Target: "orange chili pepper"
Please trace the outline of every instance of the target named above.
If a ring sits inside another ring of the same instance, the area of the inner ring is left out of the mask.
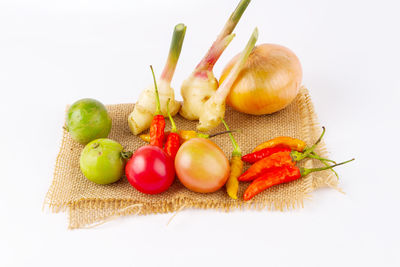
[[[313,151],[316,147],[321,141],[325,133],[325,127],[322,127],[323,131],[317,141],[310,147],[306,147],[306,143],[303,141],[295,138],[287,137],[278,137],[270,140],[261,144],[254,149],[253,152],[244,156],[246,159],[251,160],[248,162],[253,162],[257,159],[263,158],[280,150],[281,147],[283,152],[284,150],[283,148],[289,149],[293,151],[293,153],[298,152],[303,152],[303,155],[298,154],[294,154],[297,161],[307,157],[314,158],[324,161],[336,163],[328,159],[322,158],[320,157]]]
[[[292,158],[293,162],[299,161],[305,158],[311,158],[320,160],[325,166],[329,166],[328,162],[337,163],[334,161],[329,159],[323,158],[318,155],[313,151],[322,139],[325,133],[325,127],[323,127],[323,130],[318,140],[310,147],[304,149],[303,153],[296,151],[291,151],[290,148],[284,147],[279,147],[281,146],[275,147],[265,148],[255,152],[246,155],[241,158],[245,161],[252,163],[256,162],[257,165],[254,167],[252,167],[248,170],[249,172],[254,168],[254,172],[258,173],[257,172],[257,168],[261,168],[260,165],[263,164],[267,164],[262,162],[258,164],[258,162],[265,158],[267,158],[272,155],[279,152],[285,152],[290,153],[290,157]],[[251,180],[255,179],[256,175],[252,175],[251,177],[243,175],[243,177],[239,177],[239,180],[243,179],[247,180]],[[264,166],[266,171],[273,167]],[[338,174],[332,169],[332,170],[338,178]],[[271,160],[277,160],[273,157],[271,157]],[[248,172],[246,175],[250,175]]]
[[[237,199],[237,194],[239,187],[239,183],[238,178],[240,175],[242,171],[243,167],[243,163],[241,159],[241,150],[239,146],[231,133],[229,133],[230,138],[234,149],[232,152],[230,169],[231,170],[230,175],[226,183],[226,189],[229,196],[233,199]],[[221,120],[228,131],[230,131],[228,126],[222,117]]]
[[[289,149],[301,152],[306,148],[306,143],[303,141],[299,139],[294,138],[285,136],[280,136],[282,137],[277,137],[260,144],[251,152],[255,152],[266,148],[279,147],[289,148]]]
[[[245,172],[240,176],[238,178],[239,181],[250,181],[256,179],[260,175],[280,167],[287,166],[293,166],[299,161],[309,156],[297,151],[282,151],[273,154],[260,160],[256,162]],[[322,161],[325,165],[327,160],[333,162],[333,161],[326,159],[320,157],[316,155],[312,155],[311,157]]]
[[[147,134],[142,134],[138,136],[144,141],[148,143],[150,143],[150,135],[149,133]],[[165,131],[164,138],[163,142],[166,142],[167,140],[167,136],[168,136],[170,132],[169,131]]]
[[[266,148],[279,147],[289,148],[290,149],[294,151],[305,152],[307,152],[304,150],[312,150],[311,148],[307,148],[307,146],[305,142],[299,139],[286,136],[280,136],[282,137],[277,137],[267,141],[259,145],[255,148],[253,149],[252,153],[259,151]],[[323,131],[321,135],[313,147],[314,147],[321,141],[323,136],[325,133],[325,127],[322,127]]]

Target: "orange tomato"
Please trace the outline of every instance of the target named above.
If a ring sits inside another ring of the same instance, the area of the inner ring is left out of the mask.
[[[175,168],[178,178],[185,187],[195,192],[204,193],[214,192],[221,188],[226,182],[229,176],[230,170],[229,160],[221,149],[214,143],[208,139],[200,138],[194,138],[185,142],[178,151],[175,160]]]

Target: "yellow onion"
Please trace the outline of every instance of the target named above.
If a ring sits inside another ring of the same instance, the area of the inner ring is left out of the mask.
[[[257,115],[270,114],[281,110],[290,104],[296,96],[300,87],[302,79],[302,69],[299,60],[295,54],[287,48],[280,45],[272,44],[264,44],[256,46],[250,55],[244,67],[239,74],[234,83],[227,98],[227,103],[236,110],[248,114]],[[239,53],[229,62],[223,71],[219,81],[220,84],[227,78],[233,67],[240,56]]]

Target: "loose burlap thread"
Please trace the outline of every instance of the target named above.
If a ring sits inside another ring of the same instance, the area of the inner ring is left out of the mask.
[[[230,199],[223,188],[214,193],[202,194],[189,191],[176,179],[172,186],[165,192],[157,195],[148,195],[141,193],[132,187],[125,177],[113,184],[107,185],[98,185],[86,179],[80,171],[79,162],[80,154],[84,146],[72,140],[68,133],[64,129],[60,151],[57,157],[56,162],[53,181],[45,198],[45,204],[54,212],[69,211],[69,229],[81,228],[111,217],[123,216],[132,214],[141,215],[179,211],[182,207],[189,208],[216,209],[227,211],[238,208],[272,209],[283,210],[292,208],[303,207],[303,201],[310,197],[310,192],[322,186],[328,186],[337,189],[337,178],[328,171],[313,173],[294,182],[275,186],[258,195],[252,201],[244,202],[240,197],[237,201]],[[321,133],[321,128],[318,124],[316,114],[308,90],[302,87],[296,99],[285,109],[274,114],[261,116],[253,116],[237,112],[227,107],[225,118],[231,129],[239,130],[235,137],[242,150],[243,154],[249,153],[257,145],[269,139],[279,136],[290,136],[304,140],[308,145],[312,145]],[[115,140],[123,145],[126,150],[134,151],[145,144],[140,138],[132,135],[128,127],[127,118],[135,104],[119,104],[106,106],[112,119],[112,129],[108,138]],[[216,136],[212,139],[230,157],[232,150],[232,145],[229,136]],[[174,119],[179,129],[194,130],[197,122],[189,121],[177,115]],[[319,162],[307,158],[300,165],[310,168],[320,166]],[[323,141],[315,151],[325,158],[327,153]],[[248,183],[240,183],[239,196],[241,197]],[[223,124],[212,132],[224,131]],[[170,129],[169,122],[166,130]],[[250,167],[245,163],[245,168]]]

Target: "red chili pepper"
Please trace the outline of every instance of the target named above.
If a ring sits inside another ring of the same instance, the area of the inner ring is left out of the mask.
[[[255,163],[245,172],[237,179],[240,181],[249,181],[253,180],[257,178],[261,175],[269,171],[285,166],[295,166],[295,162],[292,158],[291,153],[293,152],[287,151],[282,152],[278,152],[260,160]]]
[[[274,138],[263,143],[258,146],[249,154],[245,155],[246,159],[243,160],[250,163],[253,163],[276,152],[292,150],[293,152],[293,157],[298,160],[302,159],[306,157],[314,158],[330,162],[332,162],[331,160],[322,158],[320,157],[313,151],[322,139],[325,133],[325,127],[322,126],[323,130],[319,138],[313,146],[307,147],[305,142],[301,140],[295,138],[284,136]],[[298,154],[294,151],[302,152],[302,154]]]
[[[296,179],[301,176],[299,169],[295,166],[286,166],[277,169],[273,171],[268,172],[256,179],[248,186],[243,195],[243,200],[247,201],[253,198],[254,196],[271,187],[278,184],[295,180]]]
[[[164,134],[165,124],[165,120],[162,114],[161,113],[160,103],[157,84],[152,66],[150,66],[152,72],[154,83],[155,88],[156,106],[156,112],[152,120],[150,128],[150,145],[158,146],[158,147],[162,148],[163,146]]]
[[[150,135],[151,139],[150,140],[150,144],[162,148],[164,136],[165,121],[163,116],[161,115],[155,115],[153,118],[150,128]]]
[[[290,148],[282,147],[271,147],[269,148],[265,148],[249,154],[242,156],[242,160],[249,163],[254,163],[275,153],[280,152],[290,152],[291,150]]]
[[[171,124],[171,131],[168,135],[167,140],[165,144],[164,151],[174,160],[180,146],[180,137],[178,133],[177,134],[177,129],[172,117],[169,111],[169,105],[170,99],[168,99],[167,104],[167,111]]]
[[[353,159],[347,161],[326,167],[309,169],[298,167],[296,165],[290,166],[284,166],[271,171],[261,176],[252,182],[249,187],[245,191],[243,197],[244,200],[247,201],[251,199],[256,195],[265,190],[275,185],[290,182],[296,180],[309,174],[313,172],[320,171],[328,169],[332,169],[332,168],[349,162],[355,160]]]
[[[318,144],[322,139],[325,132],[325,128],[323,126],[323,131],[320,137],[314,145],[309,148],[306,148],[303,153],[298,151],[292,151],[288,148],[284,148],[280,146],[272,148],[265,148],[259,151],[254,152],[248,155],[253,160],[258,157],[262,159],[257,161],[244,173],[237,179],[240,181],[248,181],[256,179],[260,175],[264,174],[272,169],[277,168],[284,166],[288,166],[295,165],[295,163],[307,157],[317,159],[324,163],[325,165],[329,164],[326,162],[331,162],[335,163],[334,161],[320,157],[313,151]],[[281,148],[284,151],[280,151]],[[263,156],[268,155],[265,157]]]

